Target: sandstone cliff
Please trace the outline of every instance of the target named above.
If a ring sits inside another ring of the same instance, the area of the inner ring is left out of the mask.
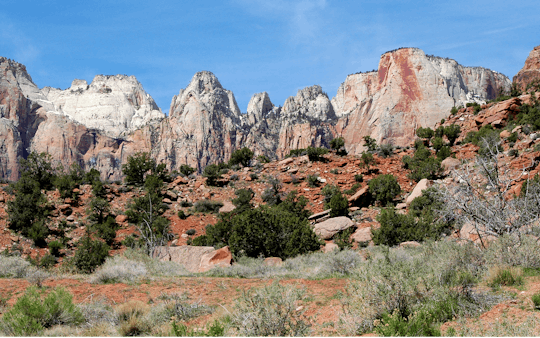
[[[540,82],[540,46],[536,46],[530,53],[527,59],[526,59],[524,67],[513,77],[513,82],[517,84],[520,90],[525,90],[530,83],[535,82]]]
[[[454,106],[464,105],[468,102],[482,102],[495,98],[500,88],[508,89],[510,85],[509,79],[499,73],[478,67],[463,67],[453,60],[425,55],[422,50],[415,48],[405,48],[382,54],[377,71],[350,75],[339,88],[336,96],[331,102],[340,119],[336,126],[337,133],[345,138],[347,150],[351,153],[357,154],[364,150],[362,138],[368,134],[380,143],[391,143],[402,146],[407,145],[414,139],[415,130],[419,127],[432,127],[443,118],[448,117],[450,109]]]
[[[149,94],[145,92],[142,86],[134,76],[117,75],[111,76],[97,75],[89,86],[85,80],[74,80],[70,88],[63,90],[47,87],[41,90],[49,104],[49,110],[66,116],[90,128],[99,130],[112,137],[120,137],[141,127],[153,121],[160,121],[165,117]]]

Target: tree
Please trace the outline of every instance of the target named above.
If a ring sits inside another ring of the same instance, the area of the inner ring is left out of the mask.
[[[190,175],[196,171],[196,169],[186,164],[184,164],[180,166],[180,173],[185,176],[189,176]]]
[[[455,124],[453,124],[444,128],[444,135],[446,135],[449,141],[451,147],[453,145],[456,139],[460,136],[461,130],[460,126]]]
[[[328,153],[328,149],[319,147],[308,147],[307,150],[307,154],[309,158],[310,161],[322,161],[322,155],[326,154]]]
[[[21,176],[27,176],[36,181],[41,189],[49,190],[53,187],[53,183],[56,177],[55,170],[52,165],[52,158],[50,154],[43,152],[38,154],[34,152],[31,152],[26,159],[20,159]]]
[[[348,206],[348,199],[344,196],[342,194],[338,189],[337,193],[336,193],[332,196],[328,205],[331,209],[330,213],[330,217],[347,216],[348,216],[349,211]]]
[[[369,173],[369,167],[376,163],[374,158],[372,154],[368,152],[363,152],[361,156],[361,160],[360,167],[365,168]]]
[[[210,164],[204,168],[202,176],[207,178],[206,184],[210,186],[216,186],[219,180],[222,178],[219,166],[215,164]]]
[[[105,261],[106,257],[108,257],[109,249],[108,245],[98,240],[92,240],[88,230],[85,235],[77,244],[77,249],[73,258],[73,262],[77,269],[85,273],[90,273],[94,271],[98,266],[102,265]]]
[[[346,155],[345,146],[345,142],[342,136],[331,140],[330,145],[333,150],[335,150],[338,155]]]
[[[254,155],[253,151],[246,147],[243,148],[235,151],[231,154],[231,157],[229,161],[229,166],[240,164],[244,167],[248,167]]]
[[[374,196],[375,200],[380,202],[383,206],[393,201],[393,199],[401,193],[401,188],[394,175],[389,174],[381,175],[368,182],[369,188],[369,192]]]
[[[434,134],[434,132],[431,128],[427,127],[428,128],[419,127],[416,132],[416,135],[421,138],[427,139],[428,140],[432,138]]]
[[[253,203],[252,205],[251,201],[255,194],[251,188],[247,189],[240,189],[235,191],[237,198],[233,199],[232,202],[235,206],[236,207],[234,211],[237,213],[240,213],[248,209],[254,208],[253,207]]]
[[[128,163],[123,165],[122,171],[125,176],[125,182],[130,185],[142,186],[144,183],[147,175],[151,174],[163,180],[167,180],[168,176],[165,164],[157,164],[155,160],[150,157],[149,153],[144,152],[140,152],[128,157]]]
[[[376,140],[371,137],[371,136],[368,135],[363,137],[365,144],[365,145],[368,149],[368,151],[376,151],[377,147],[377,145]]]

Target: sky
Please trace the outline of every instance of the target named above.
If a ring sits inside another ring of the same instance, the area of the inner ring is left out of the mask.
[[[33,80],[41,88],[45,86],[67,89],[74,79],[84,79],[90,82],[96,74],[114,75],[118,74],[135,75],[164,113],[168,114],[171,98],[187,86],[195,73],[204,70],[213,72],[224,88],[233,91],[241,111],[245,112],[251,96],[255,93],[266,91],[275,106],[283,105],[287,97],[296,95],[298,89],[319,84],[331,99],[348,74],[376,69],[381,55],[387,51],[402,47],[418,47],[427,54],[451,58],[465,66],[480,66],[500,72],[511,78],[521,69],[530,51],[540,43],[540,1],[498,0],[461,1],[309,0],[237,0],[201,1],[156,0],[150,1],[128,0],[55,1],[3,0],[0,9],[0,55],[24,64]]]

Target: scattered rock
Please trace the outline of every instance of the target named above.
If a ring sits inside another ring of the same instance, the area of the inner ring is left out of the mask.
[[[223,206],[219,209],[219,213],[224,213],[233,211],[236,207],[229,201],[223,201]]]
[[[295,160],[291,157],[289,158],[287,158],[278,162],[278,166],[285,166],[293,162]]]
[[[400,247],[417,247],[421,246],[421,244],[415,241],[407,241],[399,244]]]
[[[353,240],[359,243],[363,243],[370,242],[372,239],[371,227],[364,227],[363,228],[359,228],[355,231],[351,237]]]
[[[328,242],[323,249],[324,253],[329,253],[336,250],[339,250],[339,246],[336,244],[332,242]]]
[[[420,196],[422,196],[422,191],[426,189],[431,186],[432,182],[427,179],[424,179],[420,180],[411,193],[407,198],[406,201],[407,206],[409,206],[412,201],[416,198]]]
[[[281,266],[283,263],[282,259],[278,257],[267,257],[269,258],[265,258],[263,264],[267,266]]]
[[[120,223],[118,224],[125,223],[127,221],[128,217],[125,215],[117,215],[115,219],[116,223]]]
[[[505,139],[511,136],[512,134],[507,130],[502,130],[504,131],[500,132],[499,136],[501,137],[499,138],[505,138]]]
[[[354,225],[354,222],[347,217],[342,216],[338,217],[331,218],[323,222],[315,224],[314,231],[320,238],[324,240],[331,239],[335,234],[348,228]]]
[[[461,162],[460,160],[455,158],[449,157],[448,157],[441,162],[441,166],[445,172],[450,172],[448,171],[453,170],[460,166]]]
[[[201,261],[199,267],[198,272],[204,272],[209,270],[215,267],[227,267],[231,265],[232,259],[232,254],[228,246],[219,249],[205,254],[201,257]]]

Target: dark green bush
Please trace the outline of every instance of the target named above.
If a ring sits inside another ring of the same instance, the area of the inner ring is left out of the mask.
[[[56,240],[49,242],[48,245],[49,251],[52,256],[59,257],[60,255],[60,251],[63,247],[63,245],[60,241]]]
[[[365,144],[364,144],[368,149],[368,151],[376,151],[377,147],[377,144],[375,139],[368,135],[363,137]]]
[[[218,165],[214,164],[210,164],[204,168],[202,176],[207,178],[206,184],[210,186],[215,186],[218,184],[218,180],[222,178],[221,174],[222,176],[221,170]]]
[[[535,293],[531,298],[532,301],[534,305],[534,309],[536,310],[540,310],[540,293]]]
[[[307,149],[291,149],[287,157],[297,157],[302,156],[307,154]]]
[[[330,217],[347,216],[348,216],[349,212],[348,205],[348,201],[346,197],[342,195],[341,191],[338,190],[331,198],[328,204],[329,208],[331,209],[330,213]]]
[[[188,236],[192,236],[196,234],[196,230],[194,229],[190,229],[186,231],[186,233]]]
[[[351,249],[353,245],[353,240],[351,239],[351,235],[355,232],[356,228],[354,226],[341,231],[335,235],[333,241],[340,249],[341,250],[347,249]]]
[[[375,164],[376,163],[374,158],[372,154],[367,152],[363,152],[360,159],[361,159],[360,167],[367,169],[369,172],[369,167]]]
[[[336,151],[337,154],[341,156],[343,156],[347,154],[347,153],[345,150],[345,142],[342,136],[337,138],[334,138],[330,143],[331,148]]]
[[[253,151],[246,147],[243,148],[238,150],[235,150],[231,155],[231,157],[229,161],[229,166],[240,164],[244,167],[248,167],[254,155]]]
[[[144,152],[142,153],[137,153],[133,156],[128,156],[128,163],[122,166],[122,171],[125,176],[125,180],[126,184],[140,186],[144,185],[147,176],[152,175],[161,180],[165,181],[170,179],[165,164],[157,164],[155,160],[150,157],[149,153]]]
[[[182,220],[187,218],[187,216],[183,210],[179,210],[177,214],[180,220],[181,218]]]
[[[458,112],[458,108],[454,106],[455,107],[452,107],[450,112],[451,112],[452,115],[454,115]]]
[[[52,164],[52,158],[50,154],[43,152],[39,154],[31,152],[26,159],[20,159],[20,168],[21,176],[26,176],[37,182],[39,185],[40,189],[51,190],[51,189],[56,178],[56,171]]]
[[[428,128],[419,127],[416,131],[416,135],[421,138],[428,139],[428,140],[432,138],[434,134],[434,132],[431,128],[427,127]]]
[[[240,213],[233,213],[221,218],[219,222],[214,225],[207,225],[205,235],[197,237],[193,240],[193,245],[210,245],[216,247],[221,247],[228,245],[234,255],[244,255],[250,257],[280,257],[284,259],[311,251],[319,250],[320,243],[310,226],[307,219],[309,212],[305,210],[306,199],[302,197],[297,198],[295,193],[290,193],[286,199],[277,205],[246,209]]]
[[[2,320],[4,328],[8,334],[18,336],[29,336],[40,335],[44,329],[57,325],[78,325],[84,323],[84,317],[78,307],[73,303],[71,294],[62,288],[57,288],[51,291],[44,299],[41,294],[35,287],[31,287],[26,290],[24,295],[18,299],[14,306],[7,312],[3,315]]]
[[[354,176],[355,181],[358,182],[363,182],[363,174],[358,174]]]
[[[325,209],[329,209],[330,208],[329,204],[332,197],[337,194],[340,193],[340,188],[336,185],[327,184],[321,189],[320,194],[324,195],[324,201],[323,199]]]
[[[116,231],[121,227],[116,223],[115,218],[109,215],[105,220],[105,221],[92,225],[92,228],[100,238],[101,238],[109,245],[113,244],[116,237]]]
[[[190,175],[196,171],[196,169],[186,164],[182,164],[180,167],[180,173],[186,177]]]
[[[394,176],[390,174],[380,175],[368,182],[369,187],[369,191],[373,196],[376,201],[380,202],[381,205],[385,205],[393,201],[393,199],[401,193],[401,189],[399,184]]]
[[[413,336],[417,337],[432,336],[440,336],[441,334],[439,329],[438,329],[433,316],[428,311],[419,311],[419,312],[412,314],[405,318],[398,313],[389,314],[386,312],[383,314],[379,324],[375,326],[375,330],[379,335],[384,337],[395,336]]]
[[[307,180],[309,188],[310,187],[314,188],[318,186],[320,182],[319,183],[318,176],[316,175],[308,175]]]
[[[267,178],[270,185],[267,189],[266,188],[261,196],[262,200],[269,205],[276,205],[280,203],[281,203],[282,199],[282,192],[281,194],[282,185],[280,181],[276,178],[274,177]]]
[[[356,193],[357,190],[361,187],[360,183],[356,182],[358,183],[353,184],[350,189],[344,191],[344,194],[348,195],[352,195]]]
[[[381,144],[378,148],[377,152],[380,157],[386,158],[392,156],[394,151],[394,147],[391,143],[387,143],[385,144]]]
[[[84,273],[90,273],[94,271],[97,267],[103,264],[108,256],[109,250],[110,249],[108,245],[98,240],[92,240],[88,232],[77,244],[77,249],[73,258],[73,262],[76,268],[80,271]]]
[[[449,141],[451,147],[453,145],[456,139],[460,136],[461,130],[460,126],[455,124],[453,124],[444,128],[444,135],[446,135]]]
[[[440,137],[435,137],[434,139],[433,137],[432,143],[431,141],[433,148],[437,151],[438,151],[444,146],[444,142],[442,138]]]
[[[194,203],[194,209],[196,212],[207,213],[215,213],[219,212],[219,210],[223,205],[223,203],[218,201],[204,200],[200,200]]]
[[[322,155],[326,154],[328,153],[328,149],[320,147],[308,147],[307,150],[307,154],[309,158],[310,161],[322,161]]]
[[[448,146],[443,146],[442,148],[437,151],[436,155],[438,160],[441,161],[451,156],[452,152],[451,153],[451,148]]]
[[[405,169],[411,170],[408,176],[410,178],[417,182],[424,178],[431,179],[435,179],[439,177],[442,172],[441,164],[441,160],[434,157],[431,157],[431,153],[429,149],[422,145],[415,150],[413,157],[407,155],[402,158],[402,161]]]
[[[262,154],[257,157],[257,158],[260,163],[269,163],[270,161],[270,157],[269,159],[266,155]]]

